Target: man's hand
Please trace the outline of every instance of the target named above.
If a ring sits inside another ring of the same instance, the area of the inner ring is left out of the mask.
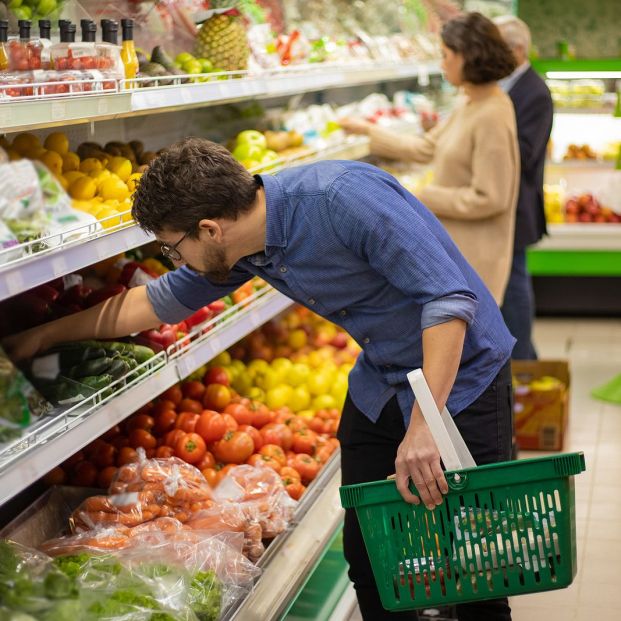
[[[371,123],[362,119],[350,117],[340,118],[338,121],[342,129],[348,133],[352,134],[367,135],[370,133],[370,129],[374,126]]]
[[[424,418],[415,404],[410,424],[403,441],[398,449],[395,463],[396,469],[396,481],[397,487],[405,501],[417,505],[422,501],[430,511],[443,503],[442,494],[448,493],[448,486],[441,467],[441,458],[433,437]],[[420,494],[420,498],[410,492],[409,487],[410,478]]]

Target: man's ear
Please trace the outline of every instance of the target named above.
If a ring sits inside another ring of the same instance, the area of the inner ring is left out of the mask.
[[[204,219],[199,222],[198,228],[200,233],[201,232],[206,235],[210,239],[218,243],[222,242],[223,234],[222,228],[217,221],[208,219]]]

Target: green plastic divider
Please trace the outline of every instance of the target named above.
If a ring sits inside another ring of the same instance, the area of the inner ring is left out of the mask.
[[[530,274],[537,276],[621,276],[621,252],[615,251],[578,251],[544,250],[530,249],[527,255],[527,264]]]
[[[593,72],[614,71],[621,71],[621,59],[609,58],[604,59],[576,59],[572,60],[550,59],[539,59],[531,61],[533,68],[540,73],[545,73],[549,71],[555,71],[559,72],[566,71],[589,71]]]
[[[340,527],[327,549],[297,597],[286,614],[282,617],[282,621],[327,621],[344,593],[348,583],[347,570],[347,565],[343,555],[342,530]]]

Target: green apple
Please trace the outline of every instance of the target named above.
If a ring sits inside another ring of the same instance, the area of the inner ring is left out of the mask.
[[[248,143],[253,144],[260,146],[263,151],[267,148],[267,142],[265,136],[260,132],[256,130],[245,130],[238,134],[237,139],[237,144],[239,145]]]
[[[19,20],[30,20],[32,17],[32,9],[28,6],[21,6],[13,10],[15,17]]]
[[[187,61],[182,65],[182,70],[188,74],[198,74],[202,72],[202,67],[200,63],[195,59]]]
[[[239,161],[246,160],[255,160],[260,163],[264,154],[264,149],[256,144],[246,142],[237,145],[233,152],[233,156]]]
[[[20,7],[22,4],[22,0],[9,0],[8,4],[8,8],[10,9],[14,9]]]
[[[278,153],[272,150],[267,150],[264,155],[261,161],[261,163],[265,163],[264,164],[272,162],[277,160],[280,159]]]
[[[189,61],[195,60],[193,55],[188,52],[183,52],[179,54],[175,57],[175,62],[182,66],[183,65]]]
[[[213,65],[211,61],[209,59],[205,58],[199,58],[197,59],[201,64],[203,73],[208,73],[213,71]]]
[[[40,0],[38,4],[36,10],[38,14],[42,16],[46,16],[53,12],[57,9],[57,0]]]

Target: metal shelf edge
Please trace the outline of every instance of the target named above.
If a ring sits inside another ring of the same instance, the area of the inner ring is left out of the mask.
[[[62,433],[29,450],[24,451],[23,456],[10,463],[4,471],[0,470],[0,506],[61,462],[137,409],[190,373],[216,355],[248,334],[253,330],[290,306],[293,302],[281,293],[275,291],[262,300],[257,309],[252,304],[238,321],[233,321],[222,329],[214,332],[213,339],[219,346],[210,345],[211,338],[201,343],[196,352],[191,350],[147,377],[137,385],[109,401],[99,409],[82,419],[76,419],[74,426]],[[62,414],[58,420],[59,429],[65,423]]]

